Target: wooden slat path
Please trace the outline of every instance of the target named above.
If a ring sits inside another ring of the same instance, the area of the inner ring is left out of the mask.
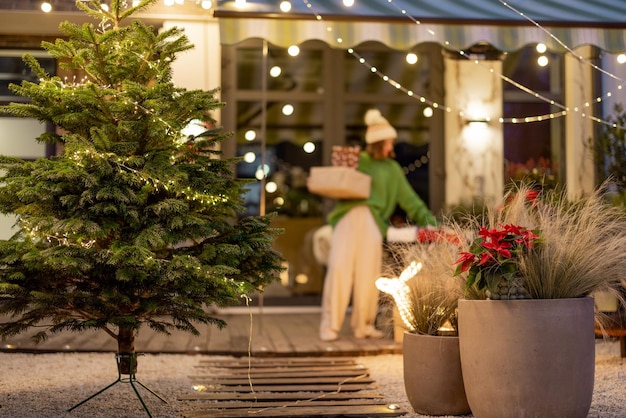
[[[407,414],[396,405],[389,405],[379,393],[373,392],[376,388],[368,370],[350,358],[333,358],[329,357],[309,358],[292,357],[278,358],[249,358],[201,361],[197,367],[198,373],[190,377],[195,393],[179,397],[179,401],[187,401],[192,408],[182,414],[185,418],[242,417],[246,416],[265,417],[393,417]]]
[[[177,398],[181,400],[225,401],[240,400],[244,401],[267,402],[278,400],[285,401],[298,401],[303,399],[302,394],[285,392],[279,393],[215,393],[195,393],[191,395],[184,395]],[[341,393],[323,393],[325,400],[339,400],[362,399],[383,399],[384,396],[374,392],[368,392],[360,391],[356,393],[339,392]],[[318,396],[323,394],[319,392]],[[311,399],[307,397],[307,401]]]

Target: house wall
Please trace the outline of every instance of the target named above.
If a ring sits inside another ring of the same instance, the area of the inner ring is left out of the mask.
[[[474,198],[496,199],[502,195],[503,187],[503,126],[497,121],[502,115],[502,103],[503,97],[502,82],[497,75],[502,71],[502,61],[481,61],[478,65],[472,60],[459,59],[447,57],[445,61],[444,80],[445,92],[445,103],[453,109],[445,115],[445,165],[446,169],[445,194],[445,205],[470,204]]]
[[[46,131],[45,125],[35,120],[10,117],[2,117],[0,120],[0,155],[6,155],[29,159],[34,159],[46,156],[46,149],[45,145],[36,141],[36,138]],[[0,239],[8,239],[16,231],[12,228],[16,220],[16,216],[0,215]]]
[[[172,65],[174,83],[179,87],[190,89],[210,90],[221,86],[221,49],[218,20],[196,22],[171,20],[163,23],[163,30],[176,26],[184,28],[185,34],[194,46],[194,48],[179,55]],[[212,116],[220,121],[219,110]]]

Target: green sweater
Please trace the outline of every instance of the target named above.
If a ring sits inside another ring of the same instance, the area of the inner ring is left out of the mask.
[[[343,200],[338,200],[337,204],[328,217],[328,222],[334,227],[343,216],[351,209],[357,206],[368,205],[384,239],[389,225],[389,220],[398,204],[417,226],[436,225],[436,219],[425,204],[412,188],[399,164],[394,159],[386,159],[378,160],[373,158],[366,152],[361,152],[357,170],[371,176],[371,187],[369,199]]]

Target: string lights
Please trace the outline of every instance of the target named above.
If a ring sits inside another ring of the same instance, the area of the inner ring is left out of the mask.
[[[598,123],[616,127],[616,124],[593,116],[589,111],[592,105],[600,103],[604,100],[612,97],[613,93],[609,91],[579,106],[569,109],[565,106],[530,89],[499,73],[480,60],[474,60],[475,64],[487,67],[488,70],[506,82],[527,93],[532,95],[536,98],[560,109],[559,111],[545,114],[519,117],[499,118],[497,122],[514,124],[539,122],[565,116],[570,112],[577,113]],[[591,66],[611,78],[620,82],[616,88],[621,91],[626,85],[625,81],[581,56],[552,33],[528,16],[520,11],[504,0],[498,0],[500,4],[525,19],[544,32],[567,52],[571,54],[579,61]],[[370,64],[351,47],[348,52],[388,84],[407,95],[440,110],[447,112],[457,112],[461,117],[463,111],[459,109],[453,109],[449,106],[437,103],[423,96],[418,95],[382,73]],[[181,6],[187,4],[195,4],[207,10],[213,7],[213,1],[207,0],[164,0],[165,6]],[[398,6],[393,0],[387,0],[388,4],[396,9],[402,16],[407,18],[417,25],[421,25],[420,21],[409,15],[407,11]],[[309,0],[302,0],[306,8],[311,11],[317,21],[323,21],[324,17],[317,12]],[[459,55],[471,60],[472,56],[459,48],[454,47],[447,39],[443,46],[454,49]],[[291,12],[291,3],[285,0],[280,3],[280,10],[284,13]],[[42,10],[49,12],[52,8],[52,2],[45,1],[41,4]],[[344,7],[350,7],[354,5],[354,1],[344,1]],[[245,7],[245,0],[237,1],[236,7]],[[139,0],[133,0],[130,4],[134,7],[139,4]],[[434,30],[428,29],[428,33],[435,35]],[[332,27],[328,26],[327,31],[333,31]],[[336,42],[341,43],[342,39],[338,37]]]
[[[100,159],[108,161],[118,167],[120,173],[126,172],[131,173],[141,182],[152,187],[175,193],[178,196],[184,196],[187,200],[198,202],[203,205],[212,206],[226,202],[227,198],[222,195],[211,195],[191,190],[189,187],[180,187],[174,179],[161,180],[135,169],[131,167],[133,164],[132,160],[136,158],[135,156],[127,157],[121,157],[116,154],[103,152],[85,148],[68,154],[68,158],[72,159],[79,166],[86,166],[84,159]],[[129,107],[133,107],[136,112],[140,112],[153,118],[154,123],[159,123],[165,126],[165,135],[169,136],[174,130],[167,121],[157,115],[154,109],[150,109],[143,106],[138,102],[122,97],[121,102]],[[48,83],[52,86],[59,89],[74,89],[82,88],[90,83],[89,79],[84,77],[78,81],[75,76],[70,82],[66,77],[61,83],[56,80],[40,80],[41,83]],[[123,96],[121,92],[117,92],[109,95],[118,99]],[[181,148],[185,145],[180,141],[176,143],[177,148]],[[172,155],[171,160],[172,164],[176,162],[177,157]]]
[[[538,122],[565,116],[571,111],[598,123],[614,127],[618,124],[591,115],[584,109],[589,109],[593,103],[598,103],[604,100],[602,96],[597,97],[591,101],[570,109],[564,105],[556,102],[496,71],[491,67],[487,66],[482,60],[473,59],[474,64],[486,67],[492,73],[506,82],[527,93],[532,95],[536,98],[561,109],[560,111],[546,114],[521,117],[499,118],[497,122],[516,124]],[[370,64],[352,48],[348,48],[348,52],[369,69],[394,88],[405,93],[407,96],[415,98],[424,103],[433,103],[433,108],[448,112],[456,111],[459,116],[463,117],[463,110],[453,109],[449,106],[441,105],[422,96],[415,96],[411,90],[405,88],[398,82],[377,70],[374,66]],[[416,25],[421,25],[420,21],[409,15],[407,11],[397,6],[393,0],[386,1],[398,9],[399,13],[408,18]],[[471,60],[472,56],[463,50],[454,46],[446,40],[444,46],[453,49],[460,55]],[[312,4],[307,0],[302,0],[305,5],[313,14],[318,21],[324,20],[322,15],[316,11]],[[573,50],[537,23],[531,20],[536,25],[546,32],[569,52],[574,54]],[[617,80],[622,81],[618,77],[601,69],[596,65],[584,60],[597,69]],[[337,37],[336,41],[341,44],[343,41],[341,37]],[[622,83],[617,87],[620,91],[626,83]],[[606,92],[607,99],[612,96],[612,92]],[[507,6],[522,16],[528,18],[513,8]],[[434,30],[428,29],[428,33],[435,35]],[[327,31],[332,32],[333,28],[328,26]],[[578,60],[583,58],[575,54]],[[503,4],[508,5],[500,0]]]
[[[502,0],[498,0],[501,4],[514,12],[519,16],[527,20],[539,29],[546,33],[548,36],[554,40],[569,53],[572,55],[578,60],[590,66],[596,70],[618,81],[622,82],[620,87],[624,85],[624,80],[618,77],[611,73],[606,71],[587,59],[581,55],[576,53],[573,49],[569,47],[557,37],[553,34],[543,27],[537,22],[528,16],[512,6],[508,3]]]
[[[195,4],[200,6],[202,9],[207,10],[211,9],[213,6],[213,1],[211,0],[187,0],[187,3],[195,3]],[[181,5],[185,4],[185,0],[164,0],[164,5],[166,6],[170,6]]]
[[[39,7],[45,13],[49,13],[55,11],[76,11],[75,0],[66,0],[66,3],[50,1],[42,1]],[[181,6],[186,4],[190,5],[194,4],[204,10],[211,10],[213,7],[213,0],[163,0],[163,5],[168,7]],[[141,0],[128,0],[123,3],[123,7],[137,7],[141,2]],[[108,11],[109,5],[103,0],[101,6],[103,10]],[[24,2],[27,3],[31,2]]]
[[[159,179],[131,167],[135,158],[134,156],[128,157],[121,157],[113,153],[108,153],[84,148],[68,154],[68,158],[72,159],[78,166],[85,166],[85,159],[100,159],[111,163],[117,166],[119,174],[128,173],[132,174],[136,178],[128,182],[133,183],[142,182],[144,185],[174,193],[178,196],[184,196],[187,200],[199,202],[201,205],[212,206],[225,202],[229,199],[222,195],[211,195],[192,190],[189,186],[179,186],[177,182],[170,178],[166,180]]]

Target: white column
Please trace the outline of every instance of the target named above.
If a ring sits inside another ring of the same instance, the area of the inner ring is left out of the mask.
[[[567,187],[569,197],[575,199],[591,192],[595,187],[595,176],[593,152],[590,144],[594,137],[594,123],[588,116],[592,111],[593,96],[592,81],[592,74],[593,68],[587,62],[577,59],[578,55],[590,60],[593,49],[588,46],[577,48],[575,56],[569,54],[565,54],[565,69],[564,73],[565,87],[565,105],[568,111],[565,121],[565,140],[566,176],[565,183]]]
[[[476,198],[492,200],[501,197],[503,192],[503,128],[499,120],[502,116],[502,81],[498,75],[502,69],[502,61],[481,60],[477,63],[472,60],[445,58],[445,66],[444,83],[446,87],[445,104],[453,110],[445,115],[445,165],[446,169],[445,192],[445,205],[470,204]]]

